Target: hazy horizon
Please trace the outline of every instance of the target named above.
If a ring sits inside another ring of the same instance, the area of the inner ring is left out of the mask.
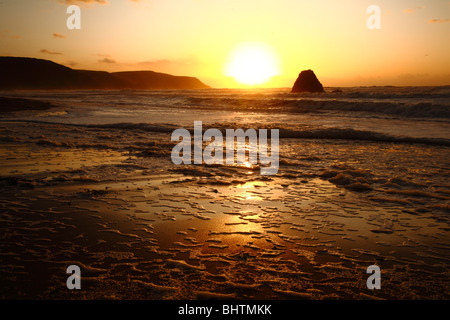
[[[446,87],[450,86],[450,84],[434,85],[391,85],[387,84],[383,85],[348,85],[334,86],[323,84],[324,88],[346,88],[369,87]],[[295,80],[295,79],[292,80],[292,84],[288,86],[272,87],[264,84],[256,86],[249,85],[245,86],[243,83],[240,87],[217,87],[211,86],[200,79],[199,80],[211,88],[196,89],[194,90],[217,89],[257,89],[283,89],[290,90]],[[125,70],[111,71],[91,69],[82,69],[74,68],[63,64],[59,64],[68,67],[74,70],[85,71],[94,71],[114,73],[121,72],[153,72],[165,74],[169,74],[168,73],[146,69],[138,70]],[[12,57],[14,58],[23,58],[38,59],[50,61],[56,63],[56,62],[50,59],[43,59],[34,57]],[[179,74],[171,74],[169,75],[178,76],[182,77],[187,75]],[[168,90],[166,89],[141,89],[144,90]],[[112,89],[98,89],[101,90],[114,90]],[[199,78],[193,75],[189,77]],[[0,56],[1,57],[11,57],[13,56]],[[73,90],[84,90],[82,89],[70,89]],[[69,90],[67,89],[61,89],[64,90]],[[89,90],[94,90],[92,89],[86,89]]]

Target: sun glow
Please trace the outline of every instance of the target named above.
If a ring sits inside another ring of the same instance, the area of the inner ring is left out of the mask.
[[[255,43],[243,43],[236,46],[232,51],[229,56],[225,66],[225,75],[232,77],[237,81],[243,84],[250,85],[257,85],[265,83],[271,78],[279,74],[278,58],[275,52],[271,47],[264,43]]]

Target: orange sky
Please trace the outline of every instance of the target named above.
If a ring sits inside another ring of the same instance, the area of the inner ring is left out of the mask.
[[[47,0],[32,1],[18,0],[0,1],[0,55],[24,56],[48,59],[78,69],[90,69],[112,71],[135,70],[151,70],[179,75],[193,75],[212,87],[237,87],[244,86],[226,74],[225,66],[233,49],[239,44],[251,42],[263,43],[273,50],[279,71],[278,75],[259,86],[268,87],[291,87],[301,69],[313,69],[324,86],[393,85],[450,85],[450,0],[419,1],[355,0],[320,0],[314,1],[292,0],[139,0],[85,0],[81,1]],[[78,4],[81,8],[81,30],[69,30],[66,26],[67,15],[66,10],[69,4]],[[370,15],[365,11],[370,4],[377,4],[381,10],[381,30],[369,30],[365,24]]]

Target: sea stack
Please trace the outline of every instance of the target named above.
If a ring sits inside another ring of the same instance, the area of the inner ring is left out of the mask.
[[[311,93],[320,92],[324,92],[324,90],[322,84],[321,84],[312,70],[303,70],[299,75],[292,88],[291,93],[311,92]]]

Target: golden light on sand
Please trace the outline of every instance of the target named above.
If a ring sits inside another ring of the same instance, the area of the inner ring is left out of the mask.
[[[278,58],[274,50],[268,45],[264,43],[247,42],[237,45],[231,52],[225,66],[225,75],[232,77],[242,84],[251,85],[257,85],[265,83],[274,76],[279,74]]]

